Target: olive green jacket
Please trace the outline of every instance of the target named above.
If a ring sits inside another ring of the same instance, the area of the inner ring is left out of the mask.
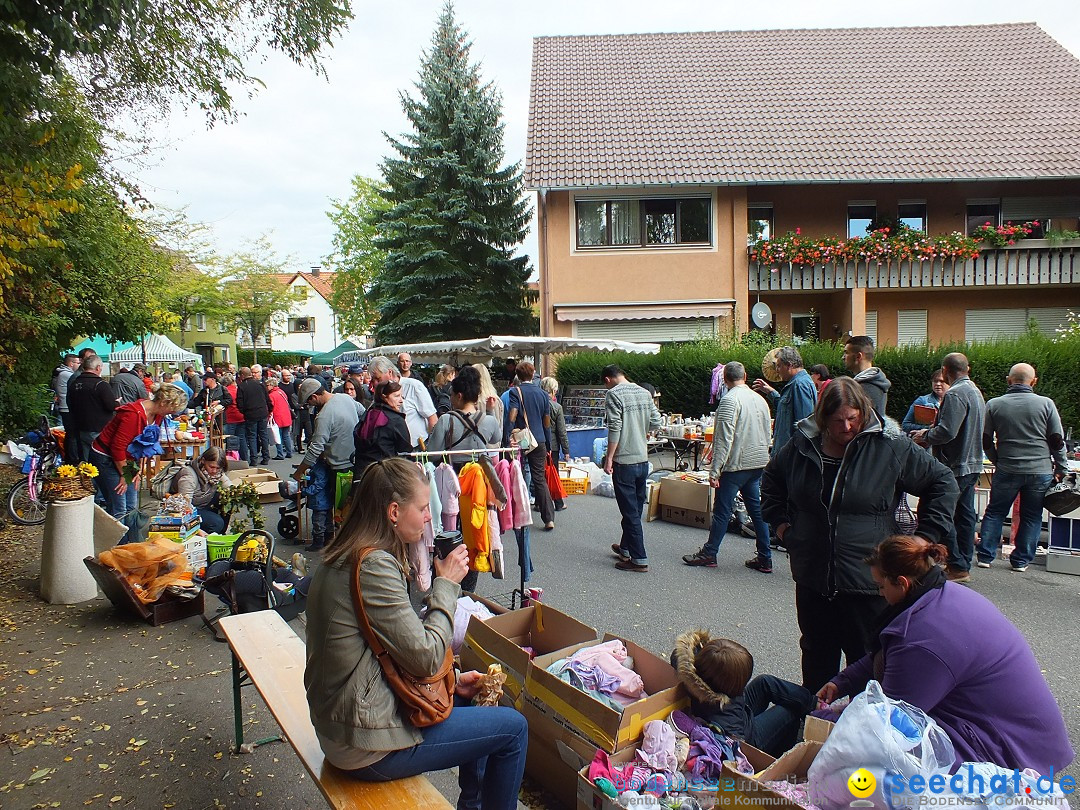
[[[379,663],[361,633],[352,601],[350,583],[353,566],[342,558],[333,565],[321,565],[313,577],[307,599],[307,662],[304,680],[312,723],[319,735],[343,745],[370,752],[393,751],[414,746],[423,740],[420,731],[411,725],[396,696],[383,677]],[[434,674],[441,666],[453,636],[453,619],[461,587],[447,579],[435,577],[426,616],[422,621],[412,607],[406,587],[406,573],[396,559],[386,551],[372,551],[363,562],[360,579],[365,611],[376,635],[400,667],[420,678]]]

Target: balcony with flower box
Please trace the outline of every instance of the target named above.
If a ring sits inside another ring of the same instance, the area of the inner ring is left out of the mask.
[[[957,233],[933,237],[913,230],[893,235],[884,228],[860,239],[806,238],[799,231],[771,240],[760,240],[749,248],[749,290],[755,292],[823,291],[863,288],[896,289],[1080,285],[1080,241],[1072,232],[1049,239],[1029,239],[1019,233],[991,238],[982,232],[970,237]]]

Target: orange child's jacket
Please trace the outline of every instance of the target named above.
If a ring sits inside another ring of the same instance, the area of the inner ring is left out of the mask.
[[[488,522],[488,484],[481,466],[476,463],[469,463],[464,466],[459,475],[460,489],[460,522],[464,542],[469,551],[471,571],[490,572],[491,568],[489,557],[490,541]]]

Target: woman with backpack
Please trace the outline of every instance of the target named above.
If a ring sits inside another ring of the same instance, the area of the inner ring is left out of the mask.
[[[358,480],[368,465],[413,449],[403,410],[403,395],[400,383],[394,380],[388,380],[375,387],[374,401],[354,430],[354,480]]]
[[[451,410],[439,417],[426,443],[426,449],[430,451],[479,450],[499,446],[501,439],[501,428],[496,418],[480,411],[481,378],[476,369],[467,365],[451,380]],[[457,470],[469,461],[469,456],[449,456],[450,464]]]

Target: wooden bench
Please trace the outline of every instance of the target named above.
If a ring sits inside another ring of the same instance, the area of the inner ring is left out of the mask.
[[[422,776],[380,783],[354,780],[326,761],[310,719],[303,678],[306,664],[305,644],[277,612],[267,610],[221,618],[220,626],[232,650],[234,707],[236,728],[236,750],[240,752],[243,741],[241,687],[248,681],[255,686],[278,724],[330,806],[336,810],[371,808],[451,808],[450,803]],[[257,744],[281,738],[270,738]]]

